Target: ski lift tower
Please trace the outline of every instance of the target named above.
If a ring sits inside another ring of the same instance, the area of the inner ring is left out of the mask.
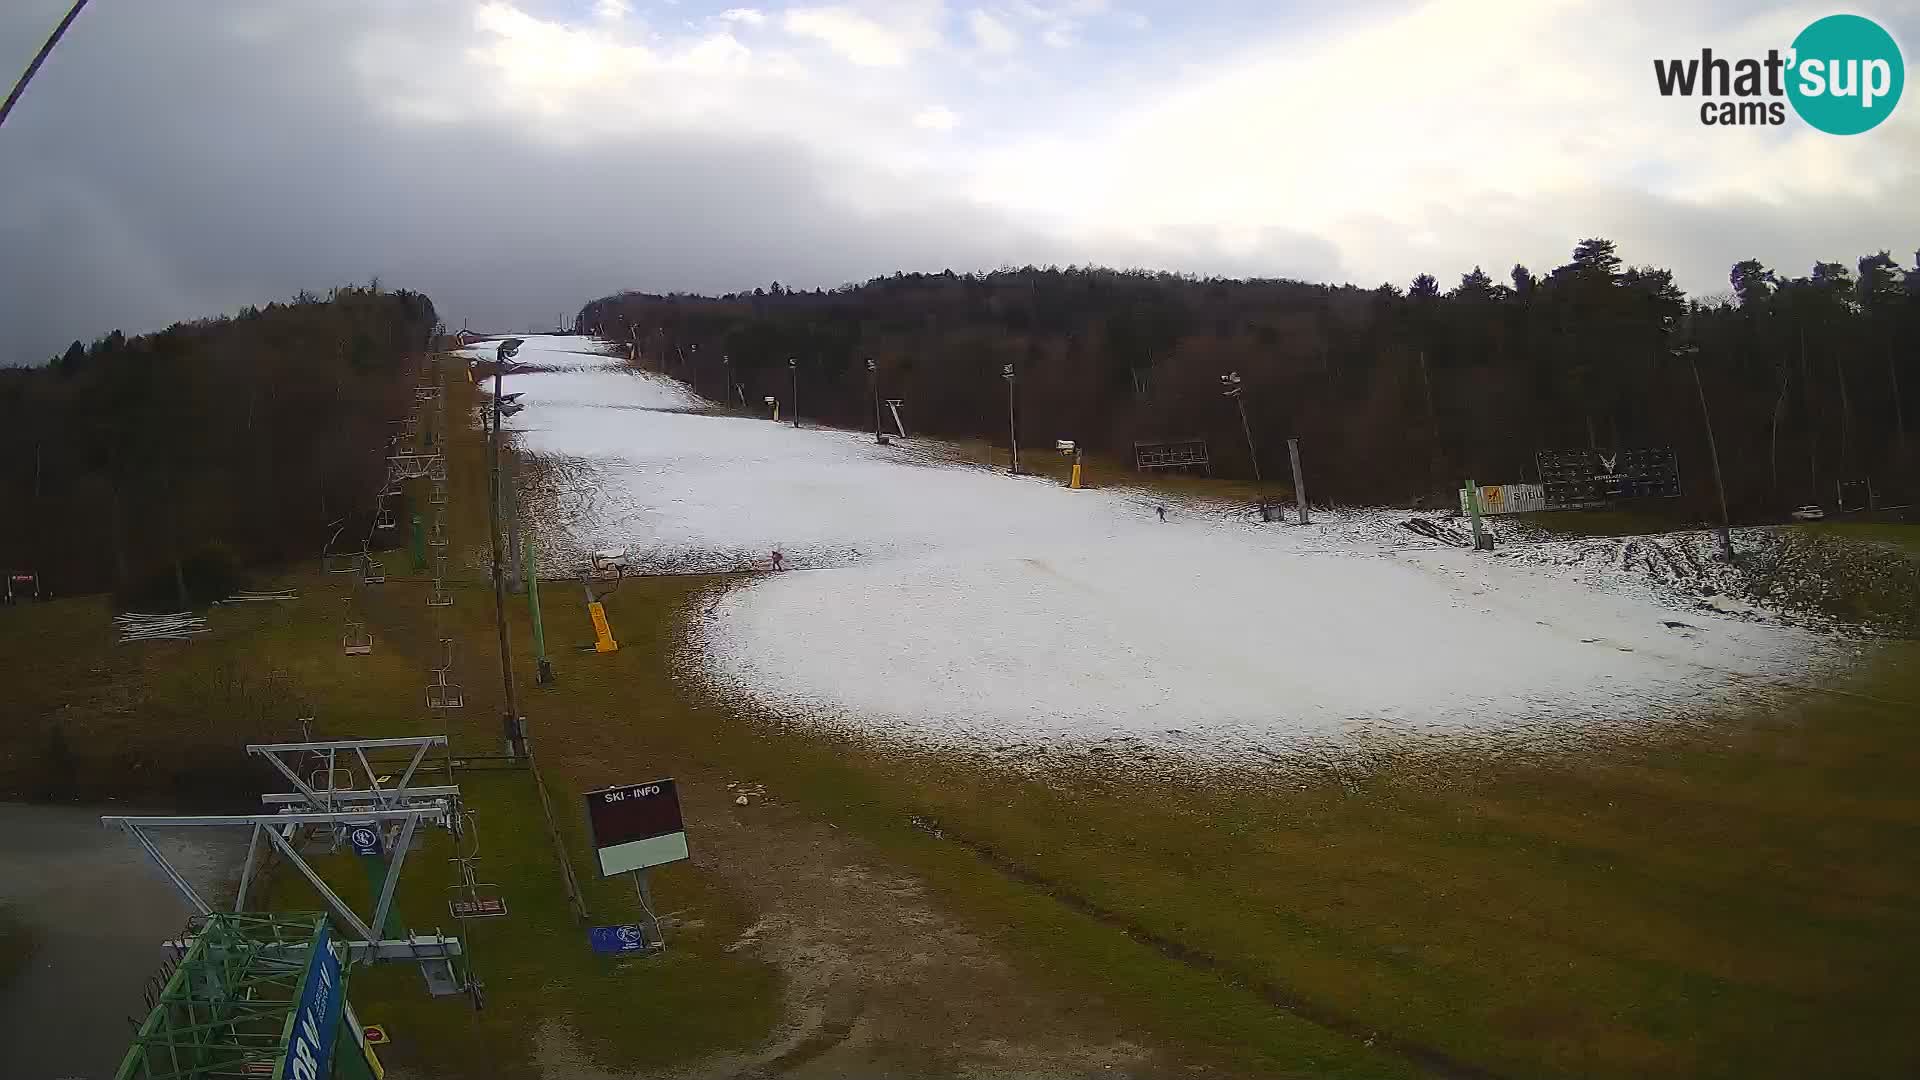
[[[294,786],[294,791],[261,795],[266,813],[204,816],[102,816],[101,823],[122,829],[145,851],[199,917],[222,916],[177,869],[153,840],[156,829],[247,828],[250,834],[231,913],[245,913],[263,856],[272,851],[305,878],[347,938],[339,942],[349,963],[408,962],[417,964],[431,996],[468,993],[478,1006],[480,989],[467,971],[461,939],[444,935],[389,932],[400,877],[422,827],[445,829],[458,840],[466,817],[457,785],[415,785],[414,780],[431,749],[447,747],[445,736],[249,745],[248,752],[264,758]],[[372,911],[363,916],[323,879],[305,855],[316,850],[337,851],[344,845],[369,860],[369,872],[376,882]],[[384,782],[368,752],[412,751],[397,781]]]
[[[373,1077],[382,1073],[347,997],[348,971],[324,913],[212,914],[197,920],[164,971],[149,1014],[138,1026],[115,1074],[115,1080],[180,1080],[255,1076],[351,1078]]]

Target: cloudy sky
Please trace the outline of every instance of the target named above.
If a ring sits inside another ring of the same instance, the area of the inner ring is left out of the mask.
[[[0,133],[0,362],[32,361],[118,325],[131,332],[369,276],[429,292],[453,326],[523,330],[617,289],[726,291],[770,282],[823,287],[897,270],[1084,262],[1376,284],[1431,271],[1447,284],[1478,263],[1500,278],[1515,261],[1549,269],[1584,235],[1613,237],[1630,262],[1671,266],[1695,293],[1723,292],[1727,265],[1748,256],[1791,271],[1888,247],[1907,263],[1920,243],[1920,100],[1908,100],[1875,132],[1841,139],[1805,127],[1703,128],[1694,104],[1656,94],[1651,60],[1692,54],[1763,55],[1834,6],[1623,0],[1446,1],[1284,5],[1266,0],[885,0],[738,6],[753,0],[93,0]],[[22,69],[70,0],[5,0],[0,11],[0,71]],[[1878,0],[1857,10],[1889,28],[1916,62],[1918,0]]]

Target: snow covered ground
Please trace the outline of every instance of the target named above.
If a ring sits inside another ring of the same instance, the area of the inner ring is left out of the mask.
[[[1242,513],[1138,492],[1068,491],[1047,480],[1008,477],[860,435],[708,413],[675,381],[592,363],[585,338],[533,337],[520,357],[547,370],[508,378],[528,406],[511,424],[534,453],[588,462],[571,480],[570,510],[543,524],[543,544],[570,553],[624,546],[654,569],[712,570],[765,565],[776,548],[796,571],[741,580],[699,613],[693,650],[711,685],[791,720],[944,748],[1010,754],[1120,742],[1203,761],[1241,761],[1301,740],[1384,733],[1549,732],[1640,721],[1807,674],[1823,638],[1773,621],[1728,617],[1635,578],[1631,587],[1550,555],[1492,558],[1428,541],[1401,528],[1404,511],[1356,510],[1321,513],[1313,526],[1256,525]]]

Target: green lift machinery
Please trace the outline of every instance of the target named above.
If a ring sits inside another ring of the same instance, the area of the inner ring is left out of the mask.
[[[275,1080],[378,1080],[384,1073],[347,1001],[347,965],[342,944],[333,940],[326,915],[318,912],[216,913],[196,919],[187,937],[173,944],[181,950],[115,1074],[117,1080],[217,1080],[254,1077]]]

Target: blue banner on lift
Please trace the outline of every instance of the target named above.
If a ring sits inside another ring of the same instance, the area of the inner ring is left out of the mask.
[[[644,927],[638,924],[626,924],[615,926],[599,926],[590,928],[590,941],[594,952],[602,954],[615,954],[644,951],[650,947]]]
[[[291,1019],[289,1040],[279,1076],[283,1080],[325,1080],[330,1076],[329,1063],[344,1000],[339,958],[330,946],[328,928],[323,922],[313,940],[298,1005]]]

